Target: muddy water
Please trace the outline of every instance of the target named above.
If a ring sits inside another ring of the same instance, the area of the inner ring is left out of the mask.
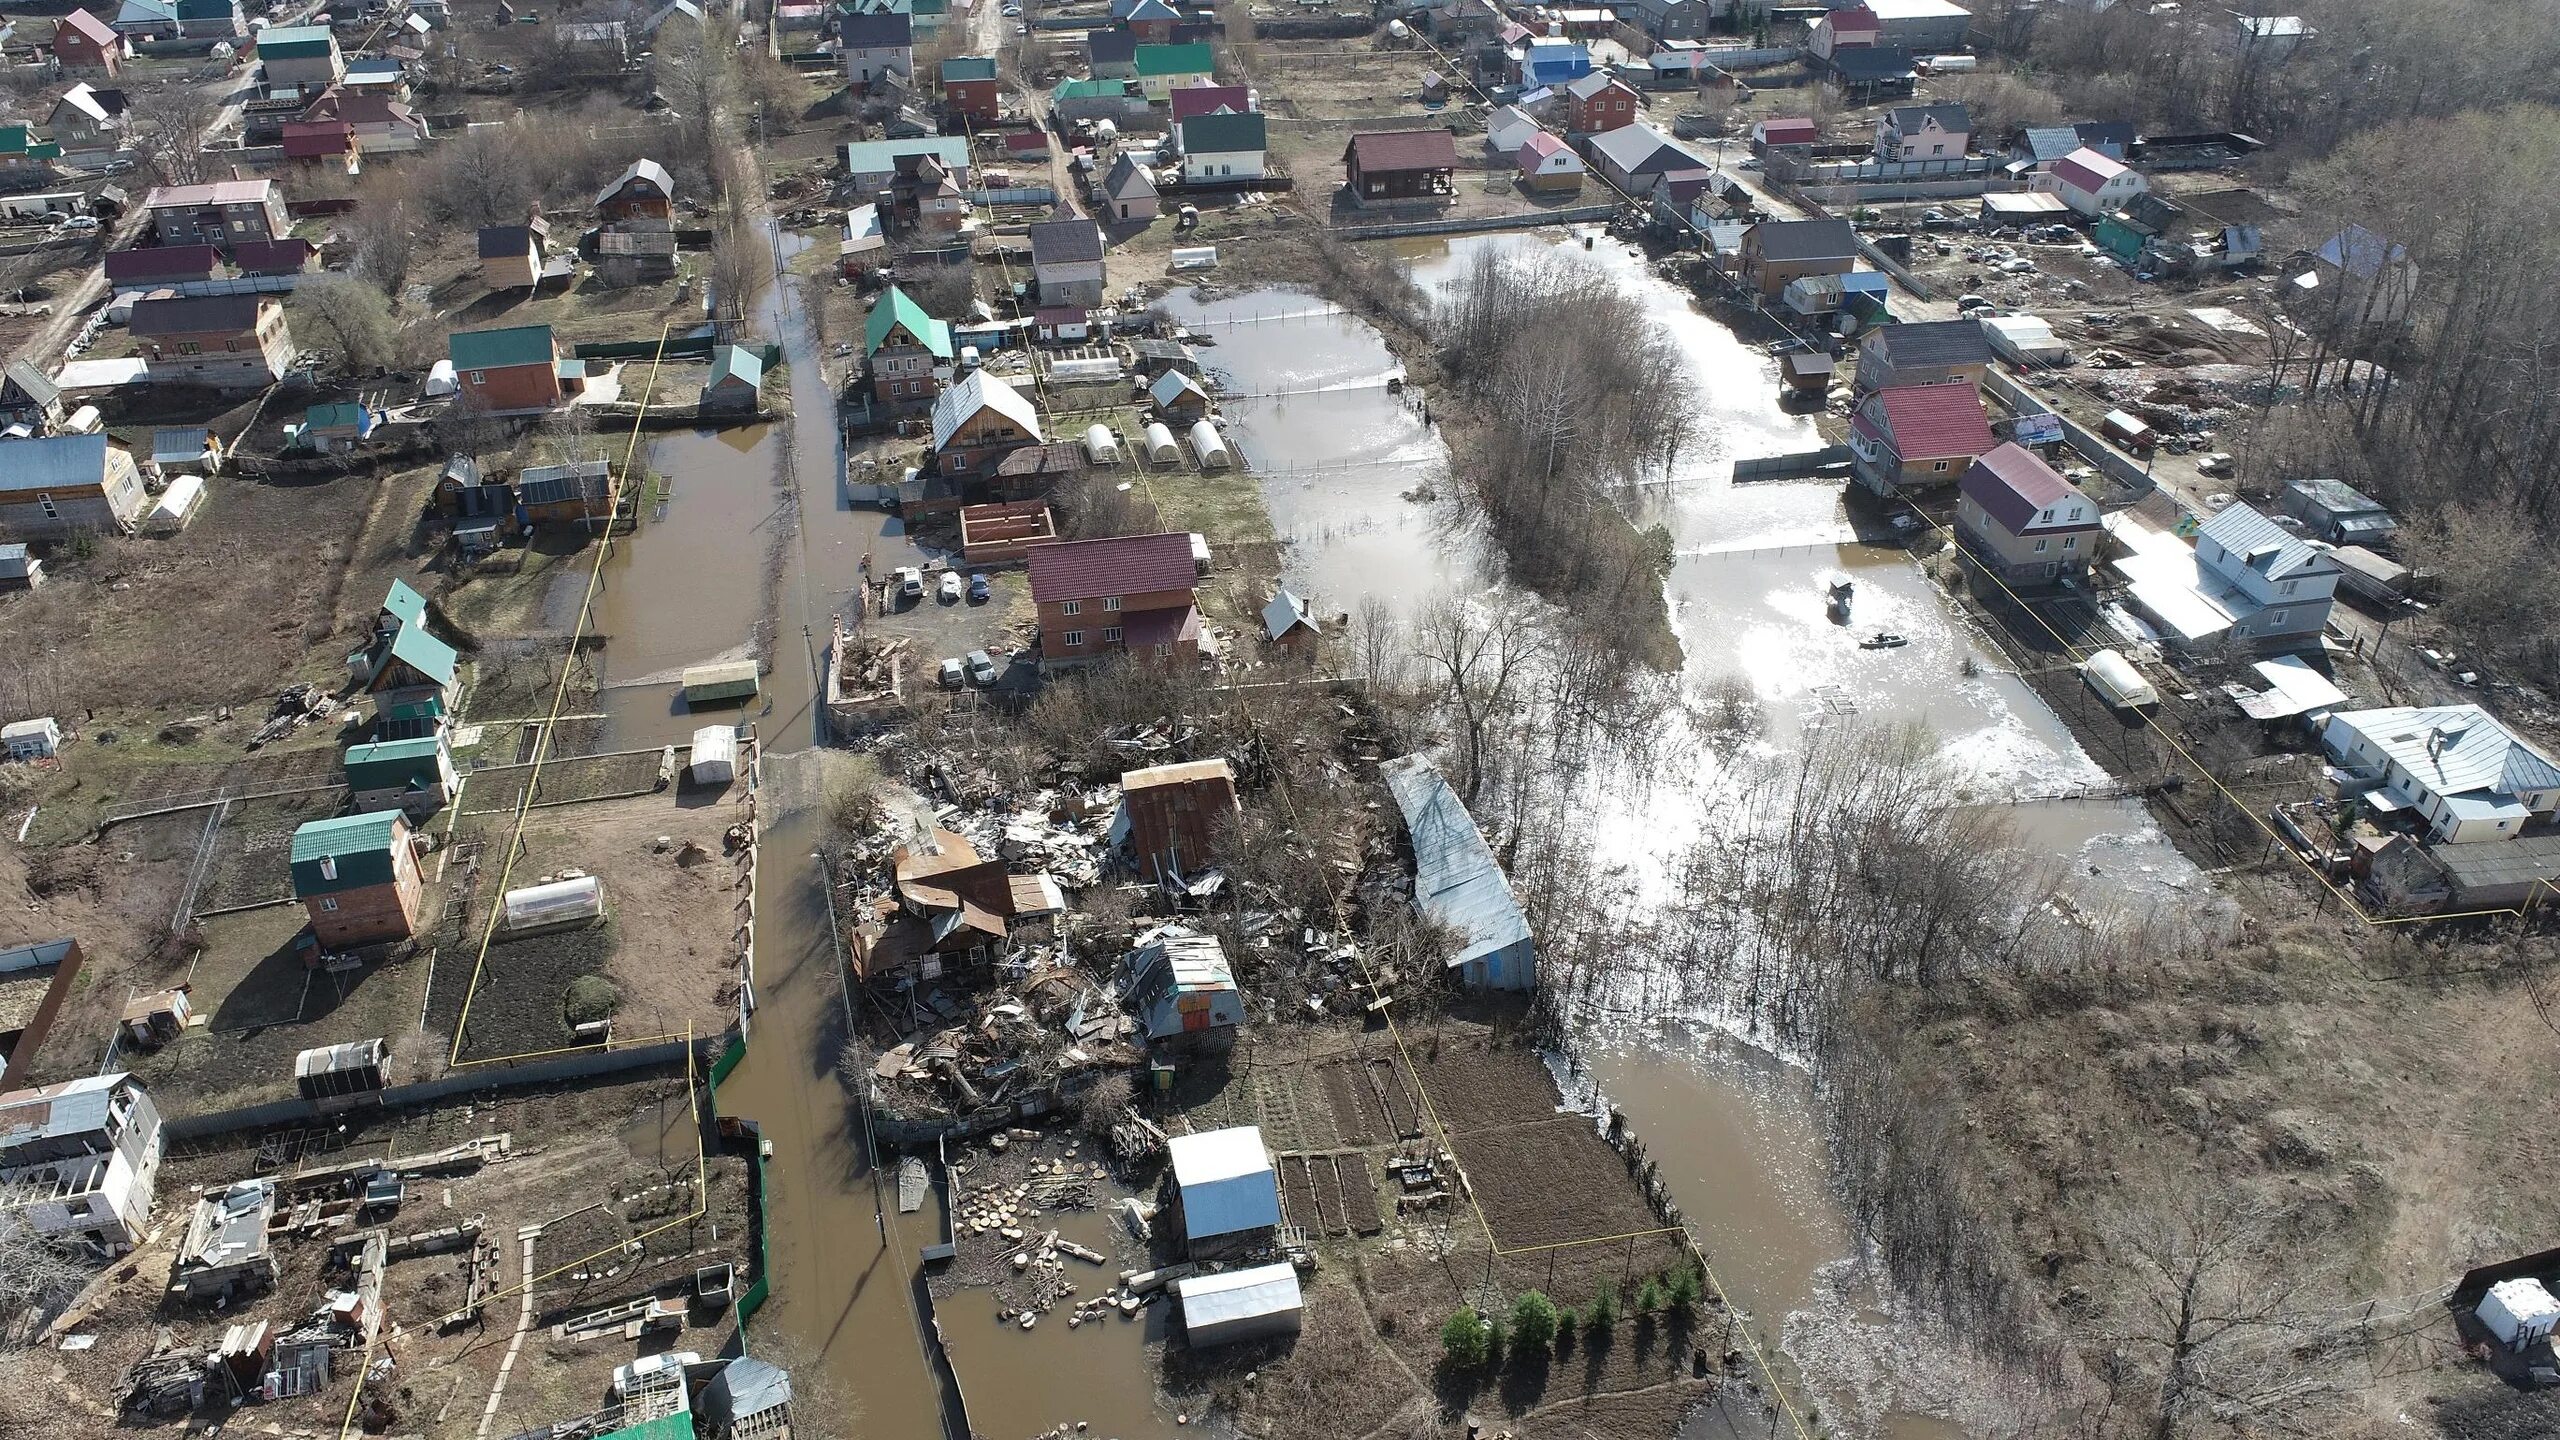
[[[968,1290],[940,1302],[936,1308],[941,1330],[967,1398],[971,1427],[990,1440],[1013,1440],[1088,1423],[1088,1435],[1133,1440],[1172,1440],[1184,1433],[1174,1414],[1155,1403],[1158,1369],[1146,1346],[1163,1340],[1173,1307],[1160,1301],[1124,1318],[1117,1312],[1070,1327],[1066,1322],[1075,1300],[1061,1301],[1026,1331],[1016,1322],[999,1318],[1000,1304],[990,1291]],[[1110,1257],[1101,1267],[1068,1258],[1065,1274],[1082,1298],[1108,1290],[1121,1268],[1146,1263],[1120,1227],[1099,1210],[1055,1214],[1037,1222]]]

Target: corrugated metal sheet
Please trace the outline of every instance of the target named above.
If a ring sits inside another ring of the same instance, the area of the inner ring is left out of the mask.
[[[1450,963],[1455,966],[1484,961],[1518,948],[1526,961],[1531,955],[1531,931],[1508,883],[1468,810],[1428,758],[1414,754],[1385,763],[1380,770],[1403,812],[1416,855],[1416,902],[1434,921],[1453,928],[1466,938],[1463,946]]]

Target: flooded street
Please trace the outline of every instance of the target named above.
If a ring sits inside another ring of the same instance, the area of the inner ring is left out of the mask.
[[[1669,527],[1676,557],[1666,585],[1689,694],[1739,685],[1759,704],[1763,727],[1743,757],[1792,754],[1807,731],[1856,719],[1926,725],[1972,802],[2000,808],[2080,899],[2144,905],[2175,899],[2198,878],[2134,801],[2074,798],[2106,778],[2049,708],[1976,637],[1902,547],[1862,542],[1837,483],[1733,483],[1733,461],[1822,445],[1812,419],[1780,410],[1775,362],[1700,312],[1633,249],[1611,240],[1520,233],[1399,247],[1427,290],[1452,285],[1482,252],[1550,252],[1584,262],[1633,295],[1684,351],[1696,436],[1670,473],[1645,489],[1639,520]],[[1643,1135],[1729,1295],[1767,1340],[1860,1362],[1812,1366],[1832,1421],[1892,1440],[1953,1440],[1961,1428],[1925,1413],[1938,1386],[1901,1393],[1913,1368],[1865,1362],[1912,1346],[1906,1331],[1878,1308],[1836,1193],[1811,1082],[1805,1072],[1702,1024],[1594,1017],[1589,1035],[1594,1080]],[[1404,499],[1420,487],[1449,491],[1449,454],[1437,435],[1383,383],[1396,364],[1373,329],[1302,295],[1274,291],[1202,302],[1178,291],[1166,308],[1218,340],[1203,360],[1239,398],[1223,402],[1285,539],[1284,575],[1334,614],[1377,596],[1407,615],[1441,589],[1482,591],[1493,578],[1476,532],[1449,506]],[[1669,904],[1668,868],[1732,784],[1723,762],[1695,737],[1679,736],[1649,781],[1595,775],[1587,789],[1593,832],[1641,895]],[[1828,612],[1822,576],[1836,569],[1852,576],[1856,592],[1845,623]],[[1904,637],[1898,648],[1863,649],[1858,641],[1881,630]]]

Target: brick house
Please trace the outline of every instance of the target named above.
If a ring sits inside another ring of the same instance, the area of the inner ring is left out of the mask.
[[[1032,594],[1039,618],[1039,652],[1043,665],[1082,663],[1123,652],[1173,659],[1198,658],[1203,630],[1194,599],[1199,569],[1187,533],[1157,534],[1068,542],[1034,548],[1027,557]]]
[[[942,61],[939,76],[944,107],[948,115],[982,125],[994,123],[1000,117],[1002,93],[995,60],[985,56],[958,56]]]
[[[1566,87],[1567,128],[1574,133],[1600,134],[1634,123],[1642,108],[1641,98],[1633,88],[1611,75],[1595,71],[1576,80]]]
[[[1967,385],[1899,386],[1870,393],[1855,410],[1850,437],[1853,471],[1859,483],[1881,495],[1958,480],[1976,459],[1995,447],[1977,390]]]
[[[288,236],[292,224],[280,190],[273,180],[230,180],[186,186],[154,187],[143,200],[156,246],[209,245],[226,252],[245,240],[271,241]]]
[[[401,940],[415,933],[421,912],[424,886],[405,813],[392,809],[308,822],[293,832],[290,850],[290,868],[295,897],[304,904],[312,931],[324,948],[345,948]]]
[[[1790,281],[1810,275],[1844,275],[1855,269],[1857,252],[1855,234],[1847,219],[1831,218],[1810,220],[1761,221],[1744,232],[1741,254],[1742,273],[1765,301],[1776,299]]]
[[[57,22],[53,39],[53,50],[57,63],[64,72],[77,75],[116,77],[128,53],[128,42],[106,22],[84,10],[74,10]]]
[[[1033,400],[1006,381],[979,370],[935,399],[932,414],[932,448],[940,475],[962,479],[983,472],[1014,450],[1046,441]]]
[[[550,325],[537,325],[457,333],[448,337],[449,354],[461,398],[467,403],[492,412],[539,410],[557,405],[563,396],[556,345]]]
[[[874,305],[866,324],[865,353],[875,402],[891,405],[915,405],[933,397],[941,389],[935,367],[951,365],[955,353],[949,324],[929,314],[900,288],[892,284]]]
[[[0,441],[0,536],[18,540],[54,538],[86,533],[131,533],[151,502],[131,453],[113,445],[103,433]]]
[[[1958,539],[1965,561],[2012,586],[2042,586],[2079,575],[2087,571],[2103,532],[2098,505],[2073,487],[2032,451],[2014,443],[2003,443],[1977,458],[1961,480],[1956,518]]]
[[[128,324],[153,382],[205,385],[227,390],[260,390],[278,381],[291,365],[295,351],[283,307],[272,295],[245,294],[145,299],[134,304]]]

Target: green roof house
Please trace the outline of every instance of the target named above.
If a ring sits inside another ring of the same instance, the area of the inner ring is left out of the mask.
[[[1207,42],[1175,45],[1140,45],[1135,48],[1133,62],[1140,87],[1150,102],[1168,102],[1173,89],[1185,85],[1210,83],[1214,76],[1215,66],[1212,48]]]
[[[348,787],[358,808],[368,812],[399,809],[421,819],[448,804],[459,783],[445,731],[430,735],[350,746],[343,759]]]
[[[893,285],[875,303],[867,320],[865,350],[875,402],[895,407],[929,402],[939,391],[936,364],[948,365],[956,355],[949,324],[929,314],[900,288]]]
[[[536,411],[556,405],[564,394],[555,338],[548,324],[452,333],[448,340],[448,351],[460,397],[465,403],[493,413]]]
[[[345,64],[333,32],[325,25],[271,27],[258,33],[253,43],[255,57],[264,71],[265,82],[271,87],[284,86],[304,87],[332,85],[344,77]]]
[[[12,124],[0,127],[0,172],[59,159],[63,152],[59,143],[43,139],[29,124]]]
[[[443,727],[456,677],[458,657],[454,647],[432,634],[425,622],[426,600],[413,589],[395,579],[387,593],[367,646],[347,657],[351,674],[374,700],[378,731],[385,740],[431,736]]]
[[[421,594],[401,580],[394,579],[390,584],[381,608],[378,629],[386,631],[396,629],[405,624],[422,622],[426,613],[427,601]]]
[[[700,396],[700,408],[709,411],[751,413],[760,408],[764,363],[760,352],[744,346],[728,344],[719,346],[713,352],[710,375]]]
[[[324,948],[346,948],[406,939],[416,932],[424,889],[407,818],[397,809],[308,822],[293,832],[290,865],[295,897],[303,902],[314,934]]]

